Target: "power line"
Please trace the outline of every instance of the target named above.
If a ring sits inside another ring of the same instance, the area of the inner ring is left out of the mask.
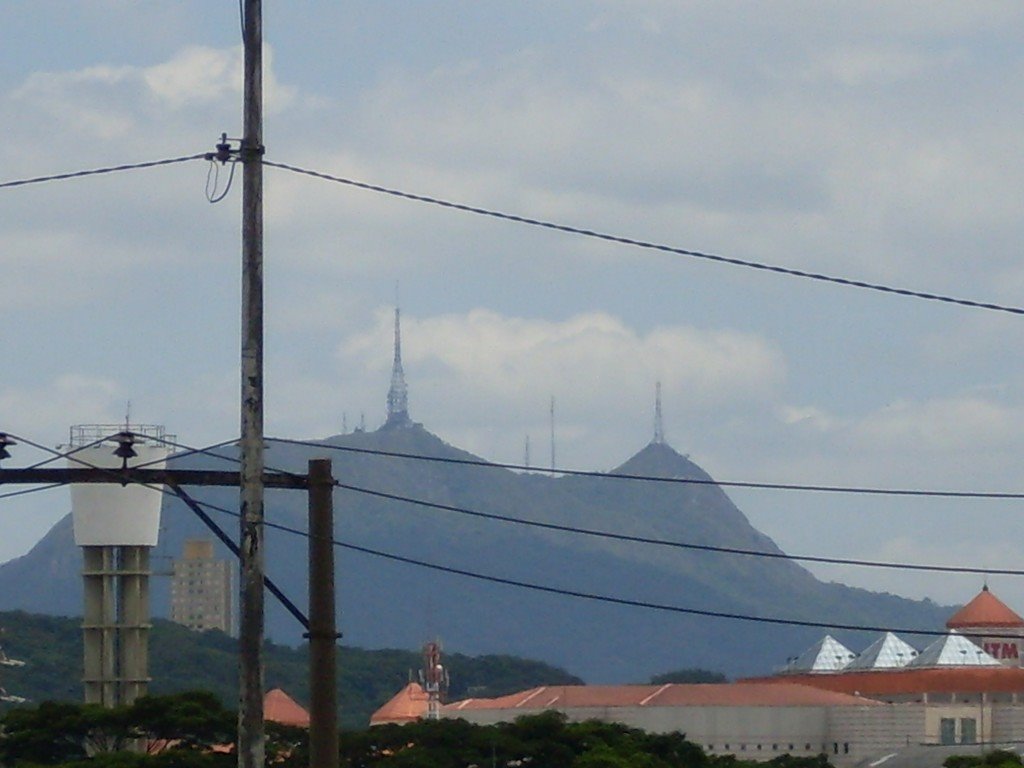
[[[767,624],[857,631],[880,632],[891,631],[896,633],[935,636],[946,635],[944,631],[915,628],[898,628],[875,625],[863,625],[783,618],[692,608],[648,601],[637,600],[555,587],[491,575],[416,559],[338,540],[332,538],[332,543],[340,548],[365,554],[371,556],[481,581],[546,593],[619,605],[673,613],[744,621]],[[266,527],[310,539],[309,532],[283,524],[264,521]],[[205,502],[195,501],[199,506],[235,517],[239,516],[238,512]]]
[[[772,559],[890,569],[969,574],[1024,576],[1024,570],[1016,569],[951,566],[804,555],[792,555],[781,552],[770,552],[740,548],[700,544],[632,535],[513,517],[398,495],[364,488],[336,481],[335,485],[340,488],[363,494],[489,520],[568,533],[628,542],[682,549]]]
[[[619,597],[563,588],[506,578],[433,563],[341,541],[332,538],[332,543],[341,548],[393,561],[481,581],[550,594],[624,606],[688,615],[744,621],[764,624],[875,632],[893,631],[904,634],[941,635],[946,633],[933,630],[898,628],[782,618],[694,608]],[[308,531],[281,524],[264,521],[266,527],[310,539]],[[241,516],[239,512],[190,498],[192,504],[237,518]],[[179,495],[167,489],[147,484],[140,484],[148,489],[168,495]],[[102,471],[102,467],[92,467]]]
[[[1024,569],[927,564],[807,555],[793,555],[782,552],[774,552],[655,538],[519,518],[375,490],[336,481],[336,487],[358,493],[488,520],[598,538],[687,550],[802,562],[899,570],[960,574],[1024,576]],[[196,448],[170,440],[156,438],[161,442],[183,451],[178,457],[194,454],[200,454],[238,464],[239,458],[212,452],[218,448],[236,441],[230,439],[202,448]],[[53,450],[21,437],[11,435],[25,443],[49,451]],[[299,476],[295,473],[268,466],[268,471],[286,475]],[[8,494],[15,496],[44,489],[38,488]],[[613,475],[635,479],[665,479]],[[492,466],[484,462],[473,461],[473,465],[481,464]],[[223,512],[234,514],[222,508],[211,507]],[[141,464],[132,468],[141,468],[149,465]],[[607,475],[596,473],[603,478]],[[310,444],[326,447],[318,443]]]
[[[311,177],[342,184],[355,188],[468,213],[600,240],[751,269],[901,296],[1020,315],[1024,315],[1024,308],[960,298],[946,295],[914,290],[743,259],[676,247],[543,220],[409,192],[272,161],[264,160],[264,165]]]
[[[36,486],[21,490],[8,492],[0,494],[0,500],[7,499],[39,492],[65,486],[67,483],[53,483],[51,484]]]
[[[90,176],[115,173],[125,171],[142,169],[185,162],[205,158],[205,153],[169,158],[161,160],[119,165],[52,175],[35,177],[4,182],[0,182],[0,188],[10,188],[55,181],[65,180]]]
[[[440,463],[560,475],[675,484],[712,486],[735,488],[888,496],[969,499],[1012,500],[1024,499],[1024,492],[998,492],[889,488],[883,487],[744,481],[725,481],[708,478],[672,477],[596,471],[591,470],[551,469],[477,459],[433,456],[421,454],[331,444],[317,441],[282,438],[267,438],[277,442],[345,452]]]

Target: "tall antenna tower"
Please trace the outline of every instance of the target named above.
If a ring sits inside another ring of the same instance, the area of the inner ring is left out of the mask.
[[[525,438],[524,461],[524,465],[528,470],[530,467],[530,438],[528,433]]]
[[[556,458],[555,435],[555,399],[553,395],[550,400],[550,444],[551,466],[553,472],[556,468]]]
[[[654,434],[652,442],[655,444],[663,444],[665,441],[663,422],[661,392],[661,383],[659,380],[656,384],[655,412],[654,427]]]
[[[423,667],[420,671],[420,682],[428,697],[428,708],[426,719],[431,720],[438,720],[440,716],[440,708],[449,687],[449,677],[448,670],[441,664],[441,646],[439,641],[425,643],[423,650]]]
[[[400,308],[396,305],[394,313],[394,349],[393,366],[391,382],[387,397],[387,418],[384,427],[402,427],[407,426],[411,423],[408,413],[407,393],[408,394],[401,358]]]

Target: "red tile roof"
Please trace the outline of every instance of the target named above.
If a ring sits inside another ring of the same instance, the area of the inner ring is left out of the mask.
[[[1024,628],[1024,619],[1012,610],[990,592],[986,585],[980,593],[951,617],[946,623],[947,628],[954,629],[960,629],[976,627]]]
[[[873,705],[878,703],[850,695],[799,684],[780,685],[773,682],[720,684],[677,684],[621,686],[561,686],[541,687],[494,699],[469,699],[446,705],[443,710],[453,714],[467,710],[524,710],[586,708],[720,706],[830,706]]]
[[[265,694],[264,701],[264,715],[266,720],[280,724],[308,728],[310,723],[310,717],[308,712],[286,693],[280,689],[273,689]]]
[[[833,675],[791,675],[747,681],[770,684],[787,685],[794,683],[840,693],[877,697],[931,693],[1024,692],[1024,668],[1001,667],[969,667],[880,670],[850,672]]]
[[[388,723],[405,723],[414,721],[426,715],[428,708],[428,696],[421,686],[415,682],[410,682],[400,691],[373,714],[370,720],[370,725],[380,725]]]

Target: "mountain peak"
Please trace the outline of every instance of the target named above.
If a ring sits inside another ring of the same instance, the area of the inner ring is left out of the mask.
[[[612,470],[612,474],[622,474],[661,477],[673,477],[692,479],[711,480],[710,476],[686,456],[682,455],[665,442],[652,441],[620,466]]]

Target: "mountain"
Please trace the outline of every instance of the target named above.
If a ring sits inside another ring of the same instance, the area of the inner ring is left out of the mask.
[[[82,638],[79,620],[18,612],[0,613],[0,626],[13,628],[5,648],[10,657],[26,662],[25,666],[6,670],[0,683],[10,691],[35,703],[47,700],[78,701],[81,697],[81,676]],[[171,622],[156,620],[151,637],[151,693],[162,694],[198,689],[214,692],[228,709],[237,707],[236,640],[218,632],[196,633]],[[407,683],[411,672],[422,667],[422,658],[416,652],[397,650],[370,651],[342,646],[338,653],[338,697],[342,727],[365,728],[372,713]],[[562,670],[534,661],[505,656],[466,657],[455,653],[444,660],[458,669],[451,679],[450,696],[454,699],[470,696],[500,696],[539,685],[573,685],[582,682]],[[309,703],[308,649],[268,644],[265,655],[267,689],[280,687],[303,703]]]
[[[469,654],[508,653],[552,662],[592,682],[638,682],[669,669],[699,667],[736,675],[767,673],[818,639],[826,630],[693,616],[556,595],[445,573],[341,548],[337,552],[339,624],[350,646],[418,648],[425,639],[441,636],[447,647]],[[356,546],[497,577],[576,591],[720,612],[882,626],[941,628],[950,611],[934,604],[822,582],[793,561],[651,546],[497,522],[411,504],[351,489],[335,493],[336,539]],[[596,476],[549,476],[457,462],[482,460],[439,439],[419,424],[334,436],[312,446],[268,439],[267,467],[304,473],[310,457],[331,457],[335,478],[354,488],[513,517],[662,539],[782,553],[772,540],[755,529],[705,471],[664,443],[651,443],[612,473],[703,480],[708,484],[667,483]],[[81,613],[80,556],[73,547],[69,518],[58,523],[27,555],[0,566],[0,607],[74,616]],[[299,606],[306,605],[306,540],[289,532],[267,529],[267,572]],[[181,501],[167,496],[155,566],[180,551],[185,538],[209,534]],[[308,505],[303,493],[270,490],[266,503],[268,521],[304,530]],[[268,634],[278,642],[298,643],[302,629],[268,597]],[[238,492],[231,488],[195,488],[195,498],[230,509],[237,508]],[[187,455],[172,460],[176,467],[233,469],[234,462],[207,455]],[[168,580],[156,578],[153,590],[154,613],[168,615]],[[865,633],[832,632],[851,648],[866,646],[874,637]],[[236,536],[237,519],[214,511],[217,522]],[[433,457],[439,461],[387,456],[380,452]]]

